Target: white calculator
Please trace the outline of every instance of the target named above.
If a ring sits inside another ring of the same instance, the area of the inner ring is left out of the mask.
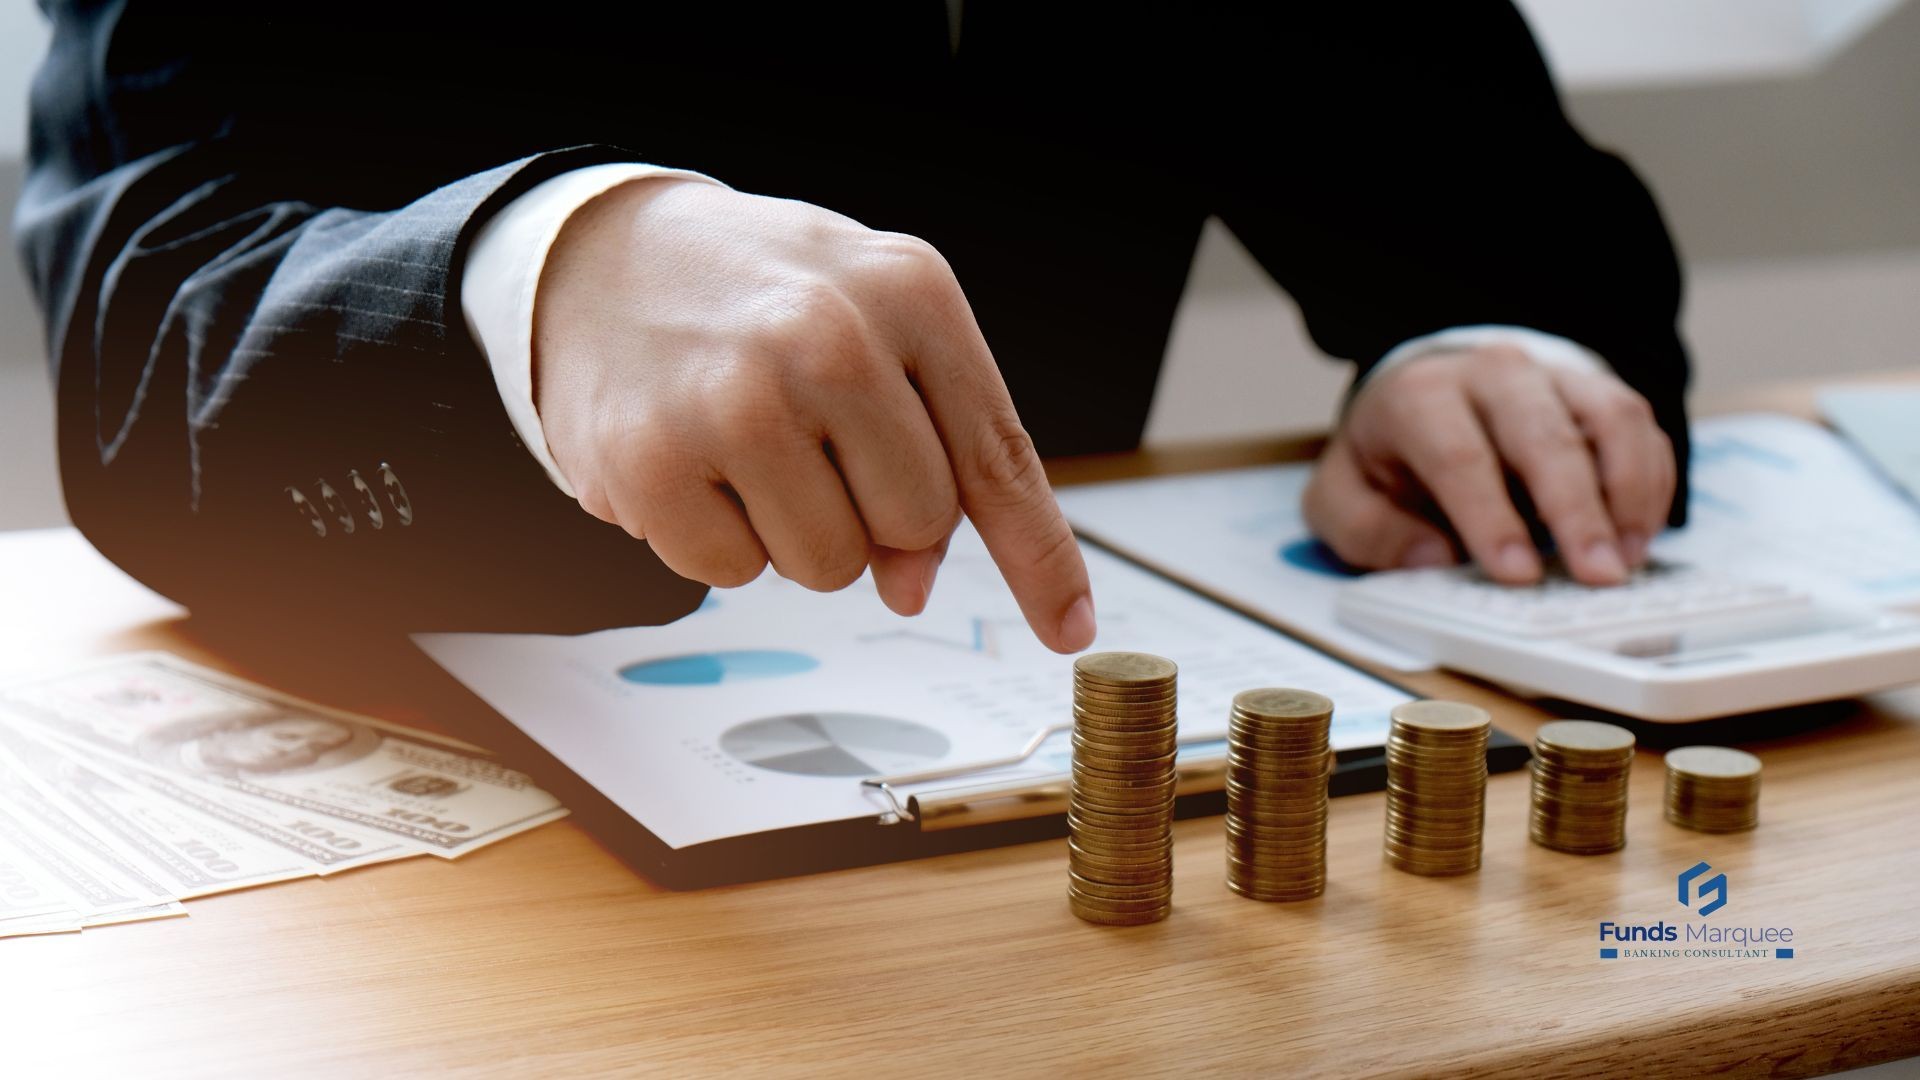
[[[1336,603],[1341,623],[1447,667],[1532,695],[1560,698],[1647,720],[1685,721],[1848,697],[1920,681],[1920,618],[1897,613],[1832,606],[1780,584],[1732,579],[1698,567],[1652,563],[1621,586],[1598,588],[1581,585],[1556,568],[1541,585],[1501,586],[1470,567],[1379,572],[1344,585]]]

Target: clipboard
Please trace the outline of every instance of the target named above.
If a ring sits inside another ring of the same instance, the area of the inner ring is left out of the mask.
[[[415,642],[483,704],[489,744],[559,797],[606,846],[662,886],[690,888],[799,874],[1063,836],[1071,749],[1060,729],[1071,712],[1070,662],[1036,642],[983,541],[964,526],[950,542],[939,591],[911,621],[886,611],[868,579],[837,593],[818,594],[773,576],[709,597],[701,609],[666,626],[617,628],[583,635],[415,634]],[[1382,789],[1388,711],[1419,695],[1304,638],[1111,549],[1082,541],[1089,577],[1103,601],[1104,646],[1158,652],[1178,662],[1183,737],[1175,813],[1188,817],[1225,812],[1225,723],[1234,693],[1258,685],[1309,686],[1333,698],[1334,795]],[[1527,748],[1497,733],[1490,737],[1489,770],[1511,770],[1528,760]]]
[[[875,776],[848,782],[893,793],[892,810],[869,817],[784,828],[679,847],[669,845],[451,676],[447,677],[474,706],[465,729],[561,799],[579,823],[610,852],[656,884],[673,890],[689,890],[803,875],[1065,837],[1069,779],[1065,775],[1007,783],[971,783],[968,777],[1005,763],[1006,758],[939,769],[942,785],[902,785],[903,777]],[[1201,739],[1183,743],[1176,767],[1176,817],[1184,819],[1225,813],[1225,740]],[[1383,790],[1386,783],[1385,747],[1371,746],[1337,750],[1328,788],[1332,797]],[[1490,773],[1517,771],[1532,758],[1529,747],[1496,727],[1489,735],[1487,758]],[[1054,726],[1037,732],[1024,750],[1030,752]]]

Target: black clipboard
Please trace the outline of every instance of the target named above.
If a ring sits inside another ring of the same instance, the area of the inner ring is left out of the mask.
[[[430,663],[473,707],[459,725],[461,735],[487,747],[508,763],[526,772],[571,810],[575,819],[615,856],[658,885],[679,891],[809,874],[1066,837],[1067,825],[1064,813],[936,831],[923,830],[912,821],[883,822],[881,815],[779,829],[673,848],[443,670]],[[1338,751],[1328,790],[1333,797],[1383,790],[1387,779],[1384,747],[1363,747]],[[1489,772],[1508,772],[1523,768],[1532,757],[1528,746],[1496,728],[1490,733],[1487,754]],[[1225,792],[1220,790],[1181,795],[1176,801],[1176,817],[1189,818],[1224,814]],[[1298,637],[1265,623],[1273,632]]]

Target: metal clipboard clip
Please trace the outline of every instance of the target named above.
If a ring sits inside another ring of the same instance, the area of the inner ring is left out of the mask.
[[[880,816],[881,824],[917,823],[924,832],[1065,813],[1071,789],[1071,775],[1030,776],[989,783],[903,795],[898,788],[982,774],[1022,764],[1032,758],[1050,738],[1073,730],[1071,721],[1039,728],[1016,752],[1001,758],[863,779],[860,786],[883,794],[889,807]],[[1181,753],[1175,763],[1176,795],[1217,791],[1225,787],[1225,737],[1209,735],[1176,740],[1180,750],[1217,743],[1218,751],[1194,754]]]

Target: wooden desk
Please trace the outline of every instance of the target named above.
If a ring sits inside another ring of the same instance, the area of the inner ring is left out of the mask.
[[[1382,796],[1342,797],[1332,808],[1330,883],[1324,899],[1290,906],[1249,903],[1225,890],[1220,819],[1189,820],[1177,826],[1176,914],[1158,926],[1120,931],[1081,924],[1066,910],[1064,843],[1056,841],[786,881],[679,894],[653,888],[566,821],[452,863],[423,859],[190,903],[191,918],[0,943],[0,1075],[583,1075],[859,1071],[883,1075],[1053,1073],[1379,1074],[1408,1076],[1803,1075],[1920,1053],[1920,691],[1880,696],[1821,731],[1752,744],[1766,761],[1763,825],[1753,834],[1707,837],[1662,821],[1660,760],[1643,752],[1635,767],[1627,849],[1589,859],[1546,851],[1526,842],[1527,778],[1513,773],[1491,781],[1484,870],[1459,880],[1413,878],[1381,864]],[[269,668],[211,641],[64,531],[0,535],[0,656],[9,667],[156,646],[377,716],[458,730],[468,701],[416,656],[371,663],[317,655]],[[1731,897],[1718,925],[1791,925],[1798,956],[1790,960],[1598,960],[1598,920],[1685,920],[1674,894],[1676,872],[1704,858],[1730,877]],[[1473,684],[1438,674],[1409,680],[1424,692],[1486,703],[1509,732],[1528,737],[1544,715]],[[1081,475],[1275,457],[1296,445],[1068,465]]]

